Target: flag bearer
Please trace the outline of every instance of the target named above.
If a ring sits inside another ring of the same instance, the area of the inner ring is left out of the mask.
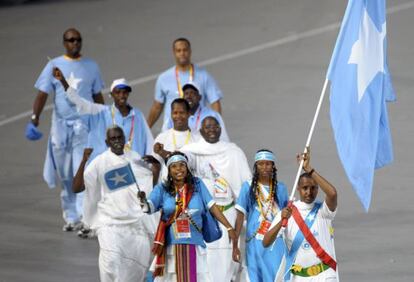
[[[300,196],[300,200],[293,203],[293,205],[284,209],[279,217],[274,220],[269,231],[265,236],[263,242],[264,246],[270,246],[277,236],[282,224],[281,218],[289,218],[287,227],[282,235],[284,236],[288,248],[288,252],[286,262],[285,279],[292,281],[338,281],[337,266],[335,255],[332,222],[336,214],[337,208],[337,192],[334,186],[330,183],[311,167],[310,160],[309,149],[308,152],[298,157],[299,162],[302,157],[304,161],[303,168],[305,172],[300,177],[297,188]],[[319,186],[325,194],[325,199],[322,203],[316,201]]]

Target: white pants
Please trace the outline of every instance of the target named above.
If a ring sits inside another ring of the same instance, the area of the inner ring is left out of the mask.
[[[229,243],[228,233],[225,227],[219,222],[223,235],[219,240],[207,244],[207,255],[208,265],[212,281],[218,282],[241,281],[245,280],[240,275],[242,268],[241,264],[234,262],[232,258],[232,243]],[[237,215],[236,210],[233,206],[229,209],[223,212],[224,215],[232,226],[235,226],[236,217]]]
[[[58,178],[62,186],[62,189],[60,197],[64,220],[68,223],[76,223],[81,221],[82,215],[82,209],[83,193],[75,194],[72,190],[72,180],[78,169],[83,156],[83,152],[87,142],[88,133],[85,125],[81,120],[69,121],[54,116],[52,120],[52,124],[49,142],[48,143],[48,150],[49,150],[47,158],[52,158]],[[46,166],[44,170],[48,170]]]
[[[140,229],[133,225],[112,225],[102,227],[97,230],[99,245],[100,246],[99,261],[100,278],[101,282],[131,282],[144,281],[150,265],[151,259],[151,238],[144,230]]]

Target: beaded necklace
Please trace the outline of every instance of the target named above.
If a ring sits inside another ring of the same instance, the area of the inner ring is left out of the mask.
[[[269,212],[273,207],[274,203],[273,196],[274,198],[274,191],[273,182],[269,185],[270,189],[269,194],[266,200],[264,197],[264,195],[260,188],[264,189],[264,187],[259,183],[258,183],[256,191],[256,201],[263,219],[266,220]],[[262,203],[263,201],[266,205],[267,203],[266,211],[264,211]]]

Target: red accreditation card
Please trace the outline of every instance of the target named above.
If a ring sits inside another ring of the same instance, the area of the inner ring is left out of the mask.
[[[188,218],[184,217],[180,217],[175,220],[174,227],[175,238],[178,239],[187,238],[191,238],[190,222]]]

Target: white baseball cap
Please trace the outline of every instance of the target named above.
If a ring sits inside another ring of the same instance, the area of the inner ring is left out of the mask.
[[[196,82],[192,81],[193,82],[189,82],[185,84],[182,88],[183,92],[184,91],[189,88],[191,88],[195,90],[200,94],[200,88],[198,84]]]
[[[116,79],[112,82],[111,89],[110,87],[111,91],[112,92],[114,88],[122,89],[126,89],[130,92],[132,91],[131,87],[128,82],[125,78],[118,78],[120,79]]]

